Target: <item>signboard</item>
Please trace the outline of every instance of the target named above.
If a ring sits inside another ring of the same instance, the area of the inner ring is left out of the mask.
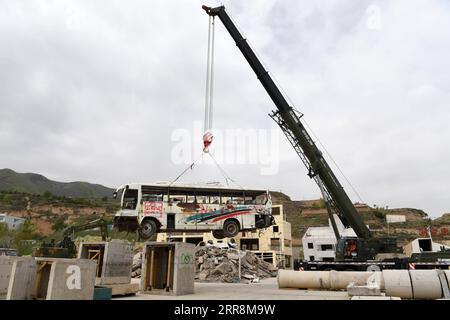
[[[386,215],[386,219],[387,223],[402,223],[406,222],[406,218],[405,215]]]
[[[158,218],[162,218],[163,208],[163,202],[161,201],[147,201],[143,202],[143,212],[144,216],[153,216]]]

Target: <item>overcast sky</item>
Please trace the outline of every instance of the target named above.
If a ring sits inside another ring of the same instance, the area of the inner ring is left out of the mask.
[[[174,147],[173,133],[180,129],[191,132],[195,122],[203,120],[208,20],[200,4],[217,5],[219,1],[78,0],[74,1],[0,0],[0,168],[10,168],[19,172],[36,172],[58,181],[87,181],[113,187],[132,181],[172,180],[187,166],[171,161]],[[450,211],[450,104],[450,6],[447,1],[400,0],[396,1],[317,1],[229,0],[222,3],[296,107],[335,160],[365,202],[371,205],[421,208],[434,217]],[[216,23],[214,107],[213,128],[220,130],[235,128],[278,133],[279,144],[272,142],[271,146],[279,149],[279,169],[275,175],[261,175],[262,164],[223,164],[225,171],[241,185],[283,191],[295,199],[309,199],[321,197],[318,188],[306,175],[307,171],[277,126],[267,115],[275,107],[221,23]],[[213,165],[201,164],[187,176],[188,181],[214,180],[222,177]],[[338,176],[353,201],[360,200],[337,171]],[[220,139],[213,142],[213,147],[222,148]],[[201,135],[198,148],[195,152],[201,153]]]

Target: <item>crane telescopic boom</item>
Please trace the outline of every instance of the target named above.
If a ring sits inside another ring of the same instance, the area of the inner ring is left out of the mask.
[[[306,130],[301,121],[302,114],[298,114],[289,104],[281,92],[278,88],[270,75],[259,60],[246,40],[241,34],[226,12],[224,6],[214,8],[202,6],[209,16],[216,16],[220,19],[260,81],[263,86],[276,106],[278,110],[273,112],[270,116],[274,119],[281,128],[296,151],[308,169],[308,176],[316,181],[324,196],[324,199],[329,207],[336,213],[347,227],[351,226],[358,237],[367,240],[371,239],[371,234],[368,228],[357,212],[356,209],[318,148],[311,137]]]

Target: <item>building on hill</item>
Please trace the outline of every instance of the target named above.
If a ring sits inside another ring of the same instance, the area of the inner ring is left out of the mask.
[[[11,216],[6,213],[0,213],[0,223],[4,223],[7,225],[9,230],[16,230],[24,223],[26,219],[17,217]]]
[[[252,232],[244,231],[234,238],[236,244],[239,249],[251,251],[264,260],[271,263],[278,268],[293,269],[293,263],[291,228],[291,223],[286,221],[282,205],[273,205],[272,212],[276,224],[268,228]],[[166,233],[159,233],[156,240],[160,242],[169,241],[177,241],[197,244],[202,241],[207,242],[211,240],[217,244],[227,244],[231,239],[227,238],[220,240],[215,239],[211,232],[203,233],[184,232],[184,233],[170,235]]]
[[[331,221],[329,221],[329,226],[325,227],[309,227],[306,231],[302,239],[304,258],[305,261],[335,261],[336,256],[335,255],[337,240],[331,225]],[[356,235],[352,228],[345,228],[345,227],[336,214],[334,217],[339,234],[343,237],[356,237]]]
[[[427,238],[419,238],[415,239],[403,247],[403,250],[406,255],[409,256],[416,253],[437,252],[446,250],[450,250],[450,246],[443,244],[434,242],[431,237]]]

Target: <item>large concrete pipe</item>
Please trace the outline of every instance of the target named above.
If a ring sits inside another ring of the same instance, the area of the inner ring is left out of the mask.
[[[384,284],[387,296],[399,297],[403,299],[413,299],[412,283],[411,285],[410,275],[408,270],[383,270],[382,275],[384,279]]]
[[[381,272],[364,272],[344,271],[340,272],[336,271],[303,271],[279,270],[278,275],[278,288],[320,289],[331,290],[338,290],[347,289],[348,284],[353,283],[357,286],[363,286],[372,283],[376,283],[381,290],[385,290],[387,296],[399,297],[403,299],[438,299],[442,297],[443,293],[437,270],[384,270]],[[445,274],[450,287],[450,270],[446,270]]]
[[[313,289],[320,289],[337,290],[346,289],[349,284],[353,283],[356,285],[366,285],[369,279],[370,282],[375,281],[380,287],[380,289],[384,289],[384,284],[381,276],[381,272],[363,272],[345,271],[341,272],[335,271],[299,271],[285,270],[281,269],[278,273],[278,284],[279,288],[290,288]]]
[[[436,270],[409,270],[413,291],[413,299],[438,299],[442,297],[442,289],[440,281]]]
[[[447,280],[448,286],[450,289],[450,270],[444,270],[445,275]]]
[[[330,271],[297,271],[280,269],[277,276],[278,284],[279,288],[288,288],[311,289],[330,289]]]
[[[332,270],[329,275],[330,281],[330,289],[337,290],[346,289],[349,284],[352,283],[357,286],[364,286],[368,284],[368,282],[375,283],[379,286],[380,289],[384,289],[384,282],[380,272],[378,271],[367,272],[349,271],[343,271],[341,272]]]

